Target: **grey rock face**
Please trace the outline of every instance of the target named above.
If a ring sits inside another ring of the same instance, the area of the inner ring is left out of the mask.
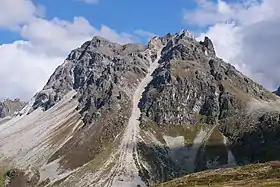
[[[205,46],[206,50],[207,50],[206,54],[208,54],[212,57],[215,57],[216,55],[216,54],[213,43],[212,42],[208,37],[205,37],[204,41],[199,43],[204,46]]]
[[[194,39],[185,35],[176,34],[174,35],[168,35],[162,38],[167,44],[162,53],[161,66],[154,72],[153,79],[146,89],[139,104],[142,114],[143,131],[148,132],[153,132],[154,128],[150,130],[152,124],[157,124],[158,129],[154,135],[160,137],[167,134],[175,139],[181,136],[186,136],[185,141],[191,136],[199,136],[196,126],[201,125],[207,127],[207,125],[212,125],[200,145],[192,145],[199,148],[195,159],[195,171],[200,171],[214,167],[221,167],[226,164],[229,164],[231,159],[228,152],[232,150],[237,163],[241,164],[240,160],[245,159],[250,163],[259,161],[255,155],[265,155],[264,146],[270,149],[275,145],[272,139],[268,139],[267,143],[263,146],[262,140],[256,137],[270,134],[267,128],[266,131],[263,126],[275,126],[276,134],[271,136],[276,138],[277,127],[277,120],[268,121],[269,117],[263,117],[259,119],[255,116],[250,118],[246,112],[247,105],[254,99],[264,101],[275,100],[275,97],[270,92],[241,73],[232,66],[215,56],[215,51],[212,43],[210,39],[206,37],[204,42],[198,42]],[[157,155],[154,160],[149,162],[152,165],[162,167],[162,163],[166,163],[166,159],[169,163],[164,166],[164,170],[170,172],[165,176],[165,181],[188,172],[189,166],[182,164],[176,164],[180,158],[179,155],[171,164],[170,155],[174,150],[174,148],[158,147],[149,150],[149,155]],[[255,128],[260,129],[256,132],[251,130],[245,131],[245,124],[249,124]],[[157,176],[159,172],[151,170],[150,176]],[[184,125],[192,125],[192,127],[187,126],[188,130],[184,133]],[[188,150],[188,148],[180,147],[175,150]],[[249,152],[243,154],[247,147],[251,147]],[[144,159],[149,160],[145,152],[143,155]],[[247,139],[248,134],[255,134]],[[142,144],[144,150],[149,149]],[[226,146],[225,138],[229,139]],[[163,150],[168,153],[163,155]],[[275,154],[273,158],[279,158]],[[156,177],[155,181],[161,179]],[[166,146],[166,142],[161,142]],[[151,143],[148,147],[153,147]],[[175,129],[182,129],[178,131]]]
[[[215,52],[213,48],[213,44],[209,38],[205,38],[205,41],[200,43],[191,38],[180,35],[175,35],[168,41],[167,46],[163,53],[161,61],[161,67],[156,70],[153,80],[146,90],[141,101],[140,106],[143,114],[159,124],[170,124],[175,125],[193,123],[196,114],[207,116],[204,122],[214,124],[219,120],[233,115],[238,113],[244,103],[240,101],[252,98],[270,99],[271,94],[262,87],[240,73],[231,65],[214,56]],[[204,53],[203,50],[209,50],[208,54],[213,54],[210,56]]]
[[[49,161],[56,159],[58,155],[65,155],[65,162],[71,163],[65,167],[75,168],[80,166],[95,158],[99,154],[106,149],[110,149],[115,139],[124,129],[127,123],[131,113],[132,104],[131,102],[132,96],[140,80],[146,75],[150,62],[154,55],[149,53],[146,49],[152,47],[138,44],[132,44],[120,45],[109,41],[100,37],[95,37],[90,41],[85,42],[81,47],[74,50],[68,56],[63,65],[57,68],[42,91],[36,95],[33,110],[40,108],[47,110],[61,100],[63,96],[71,90],[77,90],[75,97],[79,103],[77,109],[82,117],[84,124],[80,131],[59,150]],[[75,162],[71,161],[76,158]]]
[[[122,95],[131,95],[133,89],[137,83],[137,79],[143,77],[147,69],[148,63],[147,54],[144,53],[146,46],[134,44],[129,44],[122,46],[116,43],[112,43],[101,37],[95,37],[90,41],[86,42],[79,48],[70,53],[63,65],[59,66],[51,77],[42,91],[37,94],[33,109],[41,107],[45,110],[47,110],[60,100],[68,92],[73,89],[78,91],[78,96],[81,103],[80,107],[91,105],[98,109],[104,105],[104,100],[109,101],[108,97],[112,97],[122,99]],[[88,111],[87,109],[83,109],[83,111]]]
[[[0,118],[3,118],[7,116],[12,116],[14,115],[22,109],[23,109],[23,108],[26,104],[26,103],[21,101],[18,99],[13,100],[7,99],[6,99],[2,102],[0,102]]]

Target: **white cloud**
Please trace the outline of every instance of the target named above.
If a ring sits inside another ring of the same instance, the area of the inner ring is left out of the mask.
[[[112,29],[104,25],[103,24],[99,30],[95,30],[95,35],[101,36],[108,39],[108,40],[116,42],[122,44],[130,43],[136,41],[140,39],[138,37],[131,34],[125,33],[118,33]]]
[[[280,41],[280,33],[278,32],[280,28],[280,4],[279,0],[255,0],[239,1],[236,3],[228,3],[222,0],[218,0],[218,3],[208,0],[197,0],[198,8],[194,10],[185,13],[184,18],[187,22],[206,29],[206,32],[201,34],[200,38],[207,34],[213,41],[218,55],[231,63],[244,73],[269,89],[274,89],[280,85],[280,55],[277,48]]]
[[[139,36],[144,38],[148,41],[154,37],[154,36],[158,36],[157,35],[151,32],[140,29],[137,30],[136,29],[134,33]]]
[[[8,44],[0,45],[0,54],[1,58],[0,69],[0,99],[7,97],[19,97],[26,100],[31,97],[36,92],[43,87],[50,75],[59,64],[62,64],[65,58],[72,49],[76,48],[86,41],[97,35],[104,37],[112,41],[120,43],[128,43],[139,40],[138,36],[125,33],[119,33],[104,25],[102,25],[99,29],[94,27],[83,17],[75,17],[72,22],[55,18],[51,20],[44,19],[38,15],[38,12],[42,12],[42,7],[37,7],[28,0],[0,0],[0,23],[0,27],[10,29],[18,33],[24,39]],[[16,12],[13,11],[12,2],[16,7]],[[3,9],[5,13],[1,12]]]
[[[250,24],[264,20],[275,18],[279,18],[280,15],[278,11],[279,11],[280,5],[279,1],[275,0],[263,0],[260,4],[259,0],[245,0],[241,2],[237,3],[226,3],[226,1],[220,0],[216,3],[211,0],[196,0],[198,7],[197,9],[185,12],[184,19],[189,23],[194,24],[200,26],[206,26],[213,25],[217,23],[229,23],[234,22],[237,24],[246,25]]]
[[[30,19],[36,15],[37,11],[37,10],[32,1],[28,0],[1,0],[0,3],[0,28],[3,27],[13,28],[25,23]]]
[[[0,69],[0,94],[1,98],[8,97],[14,98],[19,97],[26,100],[30,98],[34,93],[34,91],[38,91],[42,87],[42,83],[45,83],[49,75],[57,64],[61,63],[63,59],[58,57],[49,57],[43,54],[37,54],[27,50],[26,49],[32,45],[30,42],[22,41],[17,41],[10,44],[4,44],[0,46],[0,54],[1,58]]]
[[[122,43],[127,43],[132,42],[134,38],[130,35],[125,33],[118,33],[108,27],[103,25],[100,29],[94,28],[85,18],[81,17],[75,17],[73,22],[62,20],[56,18],[52,20],[47,20],[39,18],[33,18],[30,22],[23,26],[20,33],[22,37],[32,42],[33,46],[32,51],[42,52],[51,55],[65,56],[68,53],[74,48],[78,47],[83,42],[90,39],[96,35],[101,36],[115,42]]]

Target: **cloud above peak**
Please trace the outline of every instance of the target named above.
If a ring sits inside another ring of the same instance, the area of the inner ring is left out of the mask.
[[[205,32],[201,34],[199,38],[201,38],[207,35],[213,40],[218,56],[224,59],[237,67],[241,71],[270,90],[276,89],[280,84],[280,56],[278,51],[277,53],[277,46],[280,41],[280,34],[278,31],[280,28],[280,4],[278,0],[261,0],[237,1],[232,3],[222,0],[218,0],[217,3],[209,0],[196,0],[197,4],[197,9],[186,11],[184,15],[184,20],[188,23],[196,26],[205,30]]]
[[[279,18],[279,10],[280,6],[279,1],[275,0],[261,0],[263,1],[255,0],[237,1],[233,3],[228,3],[224,0],[218,0],[216,3],[211,0],[195,0],[197,4],[197,8],[193,10],[188,11],[184,14],[184,18],[188,23],[202,27],[205,26],[210,26],[217,23],[230,23],[234,22],[235,24],[242,25],[246,25],[255,23],[261,21],[274,18]]]

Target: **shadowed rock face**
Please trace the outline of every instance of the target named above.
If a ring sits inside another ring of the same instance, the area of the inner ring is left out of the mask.
[[[22,109],[26,104],[26,103],[21,101],[18,99],[13,100],[7,99],[6,99],[2,102],[0,102],[0,118],[3,118],[7,116],[12,116],[14,115]]]
[[[274,93],[278,96],[280,96],[280,86]]]
[[[57,68],[48,81],[43,90],[35,95],[29,114],[35,117],[36,127],[54,127],[54,131],[47,136],[57,148],[51,152],[47,149],[48,154],[45,169],[57,163],[60,168],[76,172],[65,175],[69,177],[61,182],[58,186],[84,186],[96,184],[112,184],[113,178],[104,179],[114,166],[119,164],[120,150],[119,145],[124,136],[131,115],[132,105],[132,98],[140,82],[148,73],[149,66],[155,60],[160,64],[152,74],[152,80],[148,84],[139,100],[138,106],[141,110],[140,125],[140,133],[137,128],[132,131],[140,134],[135,135],[137,142],[130,160],[134,160],[140,178],[148,185],[172,179],[193,172],[232,165],[256,162],[280,158],[273,149],[278,143],[280,105],[272,93],[239,72],[232,66],[216,56],[212,41],[206,37],[204,41],[198,42],[187,31],[177,34],[168,34],[163,37],[155,37],[147,45],[133,44],[122,45],[112,42],[100,37],[95,37],[70,53],[63,64]],[[23,119],[27,122],[34,125],[27,115]],[[46,115],[56,114],[59,119]],[[155,44],[159,44],[164,48],[155,48]],[[44,118],[48,119],[48,123],[44,125]],[[64,99],[70,93],[71,98]],[[55,123],[60,125],[55,126],[49,123]],[[265,157],[265,153],[269,153],[269,157]],[[60,118],[65,118],[61,123]],[[111,175],[116,178],[115,173]]]

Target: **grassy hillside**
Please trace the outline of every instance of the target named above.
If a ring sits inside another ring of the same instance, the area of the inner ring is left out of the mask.
[[[256,164],[250,165],[231,168],[226,168],[214,170],[210,170],[202,172],[194,173],[172,181],[157,185],[154,187],[190,187],[195,186],[204,187],[208,186],[219,187],[227,186],[228,187],[235,187],[239,186],[250,187],[280,187],[280,161],[273,161],[275,162],[270,162],[262,164]]]
[[[5,175],[3,170],[0,166],[0,187],[4,187],[4,179],[5,181],[4,175]]]

